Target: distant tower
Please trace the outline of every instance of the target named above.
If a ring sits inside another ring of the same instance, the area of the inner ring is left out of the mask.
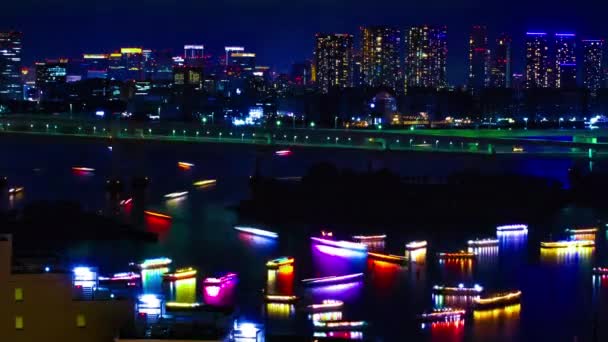
[[[546,33],[536,32],[528,32],[526,35],[526,59],[525,82],[525,88],[548,88],[550,85],[550,69],[549,48]]]
[[[576,47],[576,35],[572,33],[555,33],[555,62],[552,85],[556,88],[576,88],[577,84],[576,78],[577,74]]]
[[[17,100],[23,100],[23,86],[21,82],[21,72],[22,36],[22,32],[10,31],[0,31],[0,99]]]
[[[584,51],[583,56],[584,60],[583,79],[583,83],[585,88],[590,90],[591,94],[595,96],[597,94],[597,90],[602,87],[603,80],[602,69],[603,71],[604,48],[604,40],[583,40],[582,42]]]
[[[322,92],[327,93],[329,89],[334,87],[341,88],[352,87],[353,81],[352,75],[353,57],[353,36],[349,34],[316,34],[315,59],[315,63],[316,81]]]
[[[408,87],[415,87],[434,88],[438,89],[447,87],[447,26],[434,26],[424,25],[410,28],[408,35],[407,48],[407,83]]]
[[[487,28],[484,26],[477,25],[472,27],[469,43],[469,75],[468,84],[471,89],[478,90],[489,86],[490,82],[490,51],[488,47]]]
[[[204,63],[204,45],[194,45],[190,44],[184,46],[184,61],[185,65],[189,66],[198,67],[203,67]]]
[[[361,27],[362,45],[362,61],[363,81],[366,86],[375,87],[384,86],[395,90],[400,78],[400,66],[401,36],[401,31],[397,28],[386,26]]]
[[[511,88],[512,83],[511,70],[511,47],[512,41],[511,37],[502,33],[496,41],[496,46],[494,50],[490,80],[491,87],[498,88]]]

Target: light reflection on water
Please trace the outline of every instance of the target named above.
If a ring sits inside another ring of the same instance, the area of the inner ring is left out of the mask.
[[[189,278],[187,279],[181,279],[170,282],[169,287],[170,291],[170,295],[173,301],[181,303],[192,303],[197,302],[197,278]]]
[[[578,247],[574,248],[540,248],[541,253],[540,255],[542,263],[543,262],[555,264],[573,264],[571,263],[589,264],[595,250],[595,247]]]
[[[473,313],[473,325],[472,330],[475,337],[479,340],[485,340],[490,341],[495,340],[510,341],[514,341],[518,339],[520,327],[520,319],[521,305],[517,304],[501,308],[489,310],[475,310]]]
[[[169,268],[145,269],[141,271],[142,287],[143,293],[148,294],[162,294],[162,290],[163,274],[169,272]]]
[[[265,313],[269,319],[282,320],[289,320],[295,316],[295,307],[293,304],[281,303],[265,303],[264,308],[265,306]]]

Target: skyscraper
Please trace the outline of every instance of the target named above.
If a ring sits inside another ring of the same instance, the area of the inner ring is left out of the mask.
[[[7,32],[0,32],[0,99],[9,100],[23,100],[23,87],[21,83],[21,76],[20,72],[21,68],[22,38],[22,32],[9,31]]]
[[[572,33],[555,33],[555,61],[554,72],[552,76],[553,80],[552,85],[556,88],[575,88],[577,85],[576,77],[577,73],[576,54],[576,35]]]
[[[410,28],[408,35],[407,48],[407,86],[412,87],[439,88],[447,87],[447,74],[446,70],[447,58],[447,26],[434,26],[424,25]]]
[[[512,41],[511,37],[505,34],[502,34],[497,38],[494,50],[491,73],[490,74],[490,83],[493,88],[510,88],[512,83],[511,70],[511,47]]]
[[[468,84],[471,89],[477,90],[483,88],[488,87],[490,82],[490,51],[488,47],[487,29],[486,26],[474,25],[472,29],[469,42],[469,75]]]
[[[324,93],[328,92],[331,87],[343,88],[352,86],[353,39],[353,36],[349,34],[317,34],[315,50],[314,54],[315,58],[315,65],[316,81],[318,86]]]
[[[525,88],[548,88],[550,85],[550,73],[551,71],[549,53],[549,48],[546,33],[536,32],[528,32],[526,35],[526,59],[525,82]]]
[[[603,67],[604,51],[603,53],[604,45],[604,40],[583,40],[582,42],[584,51],[583,56],[584,61],[583,78],[583,83],[585,88],[590,90],[592,95],[596,95],[597,89],[602,88],[603,77],[602,73]]]
[[[397,28],[386,26],[369,27],[361,28],[362,44],[362,59],[363,81],[365,85],[372,87],[379,87],[383,86],[393,89],[397,89],[397,82],[401,79],[400,74],[401,31]]]
[[[203,67],[204,61],[204,45],[184,45],[184,58],[186,66]]]

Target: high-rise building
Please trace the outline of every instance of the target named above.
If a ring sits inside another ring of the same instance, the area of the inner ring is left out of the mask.
[[[526,35],[526,59],[525,82],[525,88],[546,88],[550,87],[550,74],[552,70],[550,65],[549,48],[547,37],[547,34],[543,32],[528,32]]]
[[[194,45],[190,44],[184,46],[184,58],[186,66],[203,67],[204,63],[204,45]]]
[[[575,88],[577,84],[576,42],[576,35],[572,33],[555,33],[555,64],[552,76],[553,80],[552,85],[556,88]]]
[[[435,26],[423,25],[410,28],[407,41],[407,83],[408,87],[438,88],[438,89],[447,87],[447,26]]]
[[[303,61],[305,62],[296,63],[292,64],[290,77],[292,82],[296,85],[301,86],[309,85],[311,82],[311,61]]]
[[[36,85],[38,88],[43,89],[56,85],[60,85],[66,83],[67,67],[68,59],[60,59],[58,60],[48,60],[44,62],[36,62]]]
[[[596,95],[597,90],[602,87],[603,79],[602,70],[603,72],[604,46],[604,40],[583,40],[582,42],[584,51],[583,56],[584,61],[583,76],[583,83],[585,88],[590,90],[592,95]]]
[[[245,48],[240,46],[226,46],[225,49],[225,57],[224,64],[227,66],[229,64],[230,54],[236,52],[244,52],[245,50]]]
[[[373,87],[387,87],[395,90],[400,79],[400,70],[401,32],[398,28],[387,26],[374,26],[361,28],[361,32],[362,42],[361,46],[362,50],[362,59],[363,81],[366,86]]]
[[[108,72],[108,62],[109,54],[83,54],[83,58],[82,69],[83,74],[82,75],[84,79],[92,79],[99,78],[103,79],[107,78]]]
[[[486,26],[476,25],[472,27],[469,43],[469,73],[468,84],[471,89],[477,90],[483,88],[488,87],[490,82],[490,51],[488,45],[487,30]]]
[[[512,41],[511,37],[505,34],[501,34],[497,40],[493,55],[492,68],[490,74],[490,86],[496,88],[511,88],[512,81],[511,80],[511,47]]]
[[[21,82],[21,76],[20,72],[21,68],[22,38],[22,33],[14,31],[3,32],[0,32],[0,99],[11,100],[23,100],[23,86]]]
[[[353,36],[349,34],[316,34],[316,43],[314,55],[315,59],[315,63],[316,81],[318,86],[324,93],[328,92],[330,88],[343,88],[352,86],[353,39]]]

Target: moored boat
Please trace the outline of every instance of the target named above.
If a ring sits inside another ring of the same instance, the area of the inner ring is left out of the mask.
[[[442,308],[438,309],[433,309],[432,311],[423,313],[418,316],[418,320],[425,322],[438,322],[453,321],[457,321],[463,318],[466,313],[465,309],[447,308]]]
[[[513,291],[499,292],[493,293],[474,299],[474,306],[477,308],[491,308],[504,306],[521,302],[520,301],[522,292],[518,290],[517,291]]]
[[[472,287],[465,287],[464,284],[460,284],[455,287],[444,286],[438,285],[433,286],[433,292],[435,293],[447,295],[456,295],[465,296],[474,295],[478,295],[483,291],[483,287],[477,284]]]
[[[471,252],[463,251],[460,251],[456,252],[443,252],[437,253],[437,257],[442,260],[452,259],[467,260],[471,260],[475,258],[475,254]]]
[[[591,240],[560,240],[562,241],[557,241],[541,242],[540,244],[541,248],[574,248],[591,247],[595,247],[595,242]]]

